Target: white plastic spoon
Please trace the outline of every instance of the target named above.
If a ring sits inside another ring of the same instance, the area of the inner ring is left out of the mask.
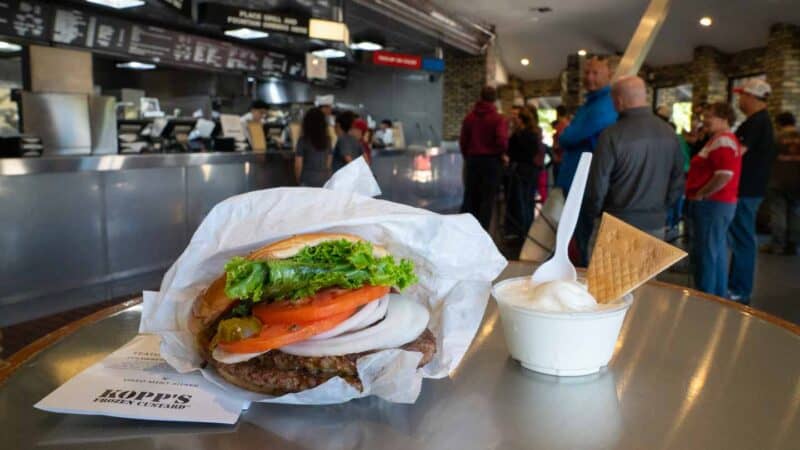
[[[575,268],[569,260],[568,251],[569,243],[575,229],[578,220],[592,158],[592,154],[584,152],[581,157],[560,217],[556,235],[556,247],[553,257],[540,266],[532,275],[531,280],[533,285],[556,280],[574,281],[578,278]]]

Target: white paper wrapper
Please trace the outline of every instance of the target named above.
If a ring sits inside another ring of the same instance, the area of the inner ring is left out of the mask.
[[[471,215],[439,215],[429,211],[368,197],[380,191],[363,159],[358,159],[334,175],[327,185],[344,191],[313,188],[280,188],[251,192],[230,198],[215,206],[198,228],[187,248],[165,275],[159,292],[145,292],[140,333],[157,333],[162,336],[161,353],[165,360],[180,372],[199,370],[202,362],[188,330],[188,320],[192,304],[198,294],[222,273],[225,262],[233,256],[245,254],[268,243],[300,233],[323,231],[352,233],[384,246],[396,257],[413,259],[420,282],[402,294],[428,307],[432,315],[428,327],[436,335],[437,351],[433,360],[420,370],[416,368],[421,354],[396,350],[384,350],[362,358],[356,364],[364,389],[360,392],[337,377],[313,389],[295,394],[271,397],[241,390],[224,382],[211,370],[203,370],[204,375],[236,395],[249,400],[297,404],[332,404],[373,394],[390,401],[409,403],[415,401],[420,391],[422,378],[442,378],[456,368],[469,346],[483,317],[492,281],[505,268],[506,262],[490,238]]]

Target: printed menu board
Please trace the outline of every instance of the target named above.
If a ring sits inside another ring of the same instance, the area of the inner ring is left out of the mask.
[[[114,52],[127,52],[130,40],[131,24],[121,20],[107,17],[99,16],[75,9],[68,10],[64,9],[55,10],[52,38],[54,42],[67,45],[79,46]]]
[[[301,80],[305,80],[305,61],[303,57],[236,45],[232,43],[136,23],[77,8],[55,7],[42,1],[26,0],[0,0],[0,35],[18,37],[34,41],[48,42],[89,49],[145,62],[165,63],[205,69],[240,71],[264,77],[274,76]],[[259,12],[259,18],[266,27],[272,27],[276,24],[291,24],[288,32],[300,32],[303,27],[307,27],[308,18],[295,16]],[[325,84],[338,86],[343,85],[347,75],[346,67],[329,65],[329,80]],[[186,2],[164,0],[172,6],[186,5]],[[251,9],[244,14],[255,14]]]
[[[159,61],[169,61],[173,60],[173,49],[175,46],[175,36],[169,33],[164,29],[152,26],[146,26],[134,25],[131,29],[131,35],[128,53],[146,60]],[[184,55],[178,50],[175,55]],[[183,61],[175,57],[174,61]]]
[[[44,3],[40,2],[24,0],[0,0],[0,34],[8,36],[14,36],[29,39],[43,41],[48,40],[50,33],[50,28],[52,24],[52,10],[50,6]]]

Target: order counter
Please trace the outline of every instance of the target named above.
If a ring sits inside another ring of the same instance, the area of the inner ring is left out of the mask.
[[[182,251],[200,222],[215,204],[231,196],[253,190],[294,184],[292,151],[262,153],[203,153],[79,156],[0,159],[0,264],[2,268],[0,281],[0,326],[36,317],[39,304],[48,314],[158,286],[164,271]]]

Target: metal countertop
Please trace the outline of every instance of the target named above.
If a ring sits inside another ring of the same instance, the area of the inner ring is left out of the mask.
[[[62,172],[112,171],[136,169],[195,166],[207,164],[218,164],[235,163],[251,161],[272,161],[293,158],[294,152],[286,150],[261,153],[243,152],[170,153],[128,154],[73,156],[51,156],[16,158],[0,158],[0,176],[12,176]]]
[[[234,426],[136,421],[103,417],[58,415],[35,410],[32,405],[60,384],[128,341],[137,331],[140,313],[138,305],[81,329],[24,363],[0,388],[0,448],[116,449],[254,449],[258,448],[393,449],[727,449],[797,449],[800,438],[800,335],[758,316],[682,289],[652,283],[638,290],[608,369],[587,377],[560,378],[528,372],[509,357],[493,300],[471,347],[452,379],[425,380],[420,398],[414,405],[402,405],[369,398],[338,405],[318,407],[254,404]],[[530,273],[532,266],[513,262],[500,278]]]

